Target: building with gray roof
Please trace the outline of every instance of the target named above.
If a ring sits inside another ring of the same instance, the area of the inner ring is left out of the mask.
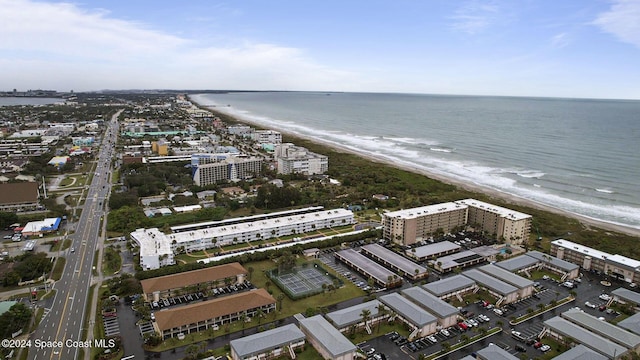
[[[386,305],[404,321],[417,330],[417,335],[424,336],[435,332],[437,325],[437,319],[428,312],[397,293],[392,293],[380,297],[379,300]]]
[[[486,273],[476,269],[472,269],[464,272],[461,274],[475,281],[480,286],[486,289],[495,296],[499,298],[498,302],[496,303],[497,307],[503,303],[507,304],[516,301],[518,298],[518,288],[515,287]]]
[[[295,350],[295,348],[304,346],[305,340],[305,334],[293,324],[289,324],[284,326],[251,335],[230,341],[231,355],[233,360],[240,360],[257,358],[263,356],[269,358],[277,356],[281,354]]]
[[[401,255],[378,244],[369,244],[361,247],[362,253],[372,258],[382,264],[413,280],[417,280],[428,276],[428,270],[424,267],[406,258]]]
[[[544,321],[546,335],[561,341],[566,338],[570,338],[575,342],[582,344],[599,353],[611,359],[618,359],[627,353],[629,349],[623,346],[613,342],[601,336],[587,330],[559,316]]]
[[[341,331],[346,331],[351,325],[364,326],[361,315],[363,310],[369,310],[371,319],[369,323],[373,324],[389,316],[388,312],[380,314],[379,309],[380,305],[384,306],[379,300],[373,300],[325,314],[326,318],[331,321],[336,328]]]
[[[391,288],[399,286],[402,284],[402,278],[393,272],[372,260],[352,249],[346,249],[334,253],[334,256],[343,262],[348,266],[367,278],[371,278],[379,285],[387,288]]]
[[[571,309],[561,314],[561,317],[592,332],[628,348],[633,349],[640,347],[640,336],[636,335],[608,322],[600,320],[596,317],[578,309]]]
[[[449,241],[443,241],[435,243],[426,245],[406,250],[406,255],[415,258],[420,261],[423,261],[428,259],[432,259],[443,256],[460,251],[461,246],[455,244]]]
[[[402,294],[432,314],[436,316],[438,323],[444,328],[455,325],[457,322],[458,309],[447,303],[418,286],[416,286],[401,291]]]
[[[563,275],[562,280],[573,279],[578,277],[580,273],[580,268],[578,265],[538,251],[529,251],[525,255],[536,259],[541,262],[543,267],[553,272]]]
[[[495,263],[496,267],[497,266],[511,272],[515,272],[526,271],[538,267],[541,261],[526,255],[521,255],[514,257]]]
[[[302,332],[306,334],[308,340],[324,359],[341,360],[351,360],[356,358],[356,346],[350,341],[324,318],[320,314],[309,318],[298,318]]]
[[[477,351],[476,354],[477,355],[476,359],[487,360],[519,360],[519,358],[512,355],[507,351],[492,343],[491,343],[486,347]]]
[[[442,299],[446,299],[455,296],[467,293],[473,291],[477,287],[475,281],[463,275],[454,275],[422,286],[423,288],[432,294]]]
[[[625,303],[629,303],[635,306],[640,306],[640,293],[624,288],[618,288],[611,292],[614,297],[615,302],[616,301]]]
[[[465,250],[460,252],[437,258],[437,259],[428,261],[430,265],[437,270],[442,273],[450,272],[456,269],[462,269],[467,267],[485,262],[486,260],[485,258],[473,251],[469,250]]]
[[[596,352],[581,344],[579,344],[571,349],[551,359],[554,360],[606,360],[608,358]]]
[[[638,313],[625,319],[617,323],[617,325],[630,331],[638,335],[640,335],[640,313]]]
[[[526,298],[531,296],[533,292],[533,281],[530,280],[518,275],[499,267],[492,264],[491,264],[480,267],[479,270],[493,277],[503,281],[518,288],[518,294],[520,298]]]

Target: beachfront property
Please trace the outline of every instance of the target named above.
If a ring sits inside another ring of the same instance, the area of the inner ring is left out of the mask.
[[[233,126],[228,126],[227,129],[228,134],[233,135],[239,135],[241,136],[249,134],[253,132],[254,130],[253,128],[247,125],[231,125]]]
[[[316,315],[305,319],[300,313],[295,316],[298,321],[300,328],[305,335],[308,341],[318,352],[323,359],[334,360],[352,360],[356,359],[357,347],[339,331],[333,326],[321,315]]]
[[[292,323],[284,326],[279,327],[254,334],[230,341],[229,344],[231,352],[231,359],[236,360],[271,359],[278,358],[282,356],[289,356],[295,359],[295,350],[304,346],[306,335]]]
[[[210,300],[196,302],[183,306],[161,310],[155,313],[156,320],[154,324],[156,330],[164,339],[176,337],[180,334],[188,334],[221,326],[245,318],[254,318],[261,311],[264,315],[276,310],[276,300],[264,289],[255,289],[248,291],[234,294]]]
[[[459,252],[463,248],[449,241],[442,241],[435,243],[421,246],[406,250],[405,253],[408,256],[414,258],[419,261],[424,261],[440,257]]]
[[[245,242],[268,239],[295,234],[302,234],[306,232],[338,226],[350,225],[355,223],[353,212],[343,209],[335,209],[331,210],[317,210],[295,214],[285,214],[279,217],[263,217],[258,220],[244,222],[242,218],[215,226],[195,226],[201,224],[182,226],[182,228],[191,226],[196,228],[189,231],[175,232],[171,234],[165,234],[156,228],[144,229],[138,229],[130,234],[132,238],[140,248],[140,265],[144,270],[155,269],[176,263],[173,256],[177,253],[200,251],[221,246]]]
[[[344,332],[348,331],[352,328],[357,331],[360,328],[367,326],[372,327],[379,322],[389,317],[389,313],[384,305],[379,300],[373,300],[328,313],[325,316],[339,331]],[[362,314],[365,309],[369,312],[369,319],[366,325],[363,319]]]
[[[551,255],[563,260],[579,265],[582,269],[589,270],[598,271],[629,283],[640,283],[640,261],[617,254],[613,255],[563,239],[559,239],[551,242]]]
[[[282,144],[282,135],[280,132],[272,130],[254,130],[250,135],[251,139],[256,142],[260,144]]]
[[[432,315],[421,307],[415,304],[406,298],[397,293],[392,293],[380,297],[379,300],[392,310],[398,317],[413,330],[407,338],[411,340],[415,338],[422,337],[433,333],[437,331],[437,321],[436,317]]]
[[[516,287],[518,290],[518,297],[522,299],[529,297],[533,294],[533,281],[530,280],[513,273],[494,265],[495,264],[490,264],[477,268],[481,271],[489,275],[506,283]]]
[[[464,272],[461,274],[475,281],[478,286],[487,290],[487,291],[498,299],[494,305],[499,306],[503,304],[508,304],[516,301],[519,299],[518,288],[486,273],[476,269],[472,269]]]
[[[403,295],[436,317],[439,325],[443,328],[447,328],[456,324],[459,310],[438,297],[433,295],[422,288],[417,286],[400,291]]]
[[[462,275],[455,275],[437,281],[426,284],[422,286],[428,292],[441,299],[446,299],[454,297],[463,302],[462,294],[463,295],[473,292],[477,289],[476,281]]]
[[[328,171],[328,157],[324,155],[319,154],[308,151],[306,148],[297,146],[291,143],[284,143],[275,147],[274,157],[277,163],[277,170],[278,174],[290,174],[294,173],[298,174],[309,175],[323,174]]]
[[[410,245],[423,240],[426,240],[441,231],[448,232],[465,225],[467,222],[467,206],[450,202],[420,207],[389,212],[382,213],[383,235],[384,239],[400,244],[406,245]]]
[[[458,200],[454,203],[468,205],[467,224],[476,229],[496,236],[497,239],[502,239],[508,244],[519,244],[529,239],[532,216],[527,214],[473,199]]]
[[[614,342],[609,339],[592,332],[570,321],[559,316],[544,321],[544,328],[542,334],[544,336],[548,336],[562,343],[566,339],[572,342],[584,345],[594,351],[610,359],[619,359],[626,355],[630,349]]]
[[[145,300],[149,302],[154,301],[185,293],[190,289],[196,289],[196,291],[206,291],[220,286],[227,283],[232,284],[242,284],[248,273],[246,269],[238,262],[226,264],[173,274],[140,280]]]
[[[362,254],[369,257],[402,275],[414,280],[418,280],[429,276],[429,274],[426,268],[402,256],[397,253],[377,244],[369,244],[361,247]]]
[[[335,257],[349,267],[364,276],[365,278],[373,280],[375,284],[388,289],[401,286],[403,281],[401,277],[383,266],[365,256],[353,249],[346,249],[334,253]]]
[[[258,176],[262,171],[262,167],[263,163],[262,159],[255,157],[250,157],[239,155],[217,156],[205,157],[201,155],[197,157],[192,157],[192,171],[194,184],[198,186],[204,186],[220,182],[246,180]],[[220,161],[215,159],[223,157]]]

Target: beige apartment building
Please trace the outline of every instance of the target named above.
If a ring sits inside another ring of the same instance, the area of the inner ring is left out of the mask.
[[[399,244],[409,245],[427,239],[437,233],[438,231],[449,232],[458,227],[463,226],[467,223],[467,205],[450,202],[433,205],[384,213],[382,216],[382,222],[384,229],[384,238]]]
[[[466,205],[468,208],[467,221],[467,225],[474,227],[479,226],[480,230],[484,231],[490,235],[495,235],[498,239],[503,240],[509,244],[520,244],[529,238],[532,218],[533,216],[473,199],[467,199],[454,202],[458,204]]]

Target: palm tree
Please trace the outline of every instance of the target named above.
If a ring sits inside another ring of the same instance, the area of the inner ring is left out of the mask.
[[[378,333],[380,329],[381,319],[382,318],[387,314],[387,308],[383,305],[385,304],[380,303],[377,307],[376,309],[378,313],[377,315],[380,320],[378,321],[377,331]]]
[[[247,269],[247,270],[249,274],[249,280],[253,279],[252,278],[252,275],[255,270],[253,267],[249,266]]]
[[[368,320],[370,319],[371,315],[371,311],[368,309],[363,309],[360,314],[361,317],[364,323],[364,326],[365,330],[368,324]]]

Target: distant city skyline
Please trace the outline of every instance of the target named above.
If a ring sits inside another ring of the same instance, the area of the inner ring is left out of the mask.
[[[0,0],[2,29],[0,33],[0,91],[39,89],[86,91],[133,89],[194,89],[384,92],[480,95],[640,99],[640,0],[530,1],[489,0],[485,1],[341,1],[305,2],[285,0],[276,2],[252,0],[236,2],[198,0],[185,2],[159,0],[67,2],[58,1]]]

